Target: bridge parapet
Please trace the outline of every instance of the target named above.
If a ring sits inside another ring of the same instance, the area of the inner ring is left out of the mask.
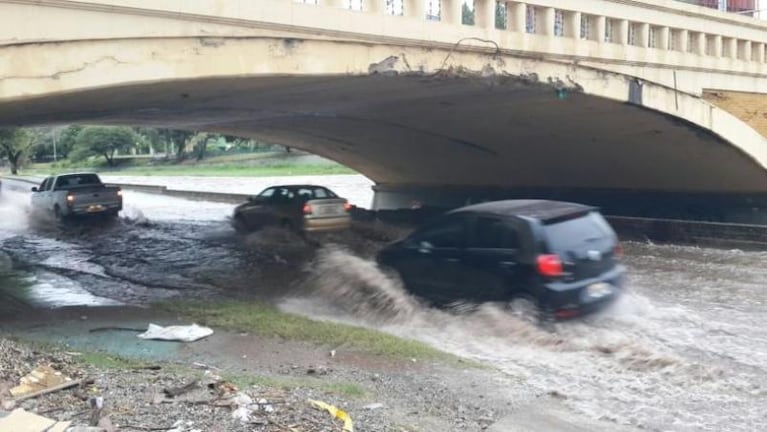
[[[101,13],[136,15],[185,21],[203,21],[220,25],[217,29],[183,28],[189,35],[225,36],[231,27],[278,31],[321,37],[386,43],[395,42],[413,45],[460,45],[460,49],[478,49],[499,50],[565,60],[684,70],[705,71],[762,77],[767,69],[767,24],[753,18],[725,13],[672,0],[582,0],[566,2],[550,0],[501,1],[475,0],[475,25],[464,24],[462,18],[462,0],[395,0],[393,6],[385,0],[320,0],[318,5],[285,0],[207,0],[189,1],[167,0],[5,0],[6,7],[22,5],[47,8],[88,10]],[[118,26],[84,25],[82,30],[56,33],[56,22],[46,27],[30,26],[28,19],[9,22],[5,31],[0,30],[0,44],[12,44],[32,40],[69,40],[88,37],[134,37],[168,36],[182,36],[169,25],[163,30],[146,25],[131,29]],[[499,2],[503,19],[495,19]],[[242,30],[227,35],[243,36]]]

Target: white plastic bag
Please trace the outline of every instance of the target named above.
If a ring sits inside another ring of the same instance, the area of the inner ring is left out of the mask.
[[[203,327],[196,324],[185,326],[172,326],[164,327],[150,323],[146,332],[139,334],[138,337],[144,339],[164,340],[173,341],[192,342],[206,337],[213,334],[213,330],[207,327]]]

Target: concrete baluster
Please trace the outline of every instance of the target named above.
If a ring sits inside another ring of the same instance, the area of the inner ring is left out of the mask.
[[[426,5],[425,0],[405,0],[404,7],[404,15],[408,17],[422,20],[426,20]]]
[[[526,33],[526,6],[524,3],[514,2],[507,2],[507,18],[509,30],[521,33]]]
[[[349,7],[349,1],[347,0],[324,0],[320,3],[326,6],[330,7],[348,9]]]
[[[765,61],[765,44],[763,43],[754,43],[754,46],[755,56],[752,60],[760,63],[764,63]]]
[[[716,35],[713,39],[713,56],[719,58],[723,57],[723,53],[722,51],[723,47],[723,43],[722,36],[720,35]]]
[[[546,7],[544,8],[540,8],[539,13],[541,14],[540,18],[542,21],[542,26],[541,33],[552,38],[555,34],[555,9],[550,7]]]
[[[457,25],[462,25],[462,12],[463,0],[441,0],[442,4],[441,17],[443,22],[450,24]]]
[[[700,32],[695,34],[693,43],[695,43],[694,52],[699,55],[703,56],[706,55],[706,34]]]
[[[690,51],[689,42],[689,34],[688,30],[680,30],[679,33],[679,50],[684,53],[686,53]]]
[[[728,38],[726,41],[726,56],[727,58],[736,59],[737,57],[737,39],[733,38]]]
[[[741,60],[746,61],[751,61],[752,59],[752,42],[750,41],[745,41],[743,44],[743,54]]]
[[[605,42],[606,30],[606,17],[602,16],[594,16],[595,22],[594,27],[596,35],[596,41],[601,44]]]
[[[571,12],[565,13],[564,20],[564,26],[565,36],[577,39],[580,39],[581,19],[581,12]]]
[[[649,24],[645,23],[640,23],[637,27],[637,33],[635,37],[637,46],[647,48],[649,44]]]
[[[628,45],[629,24],[629,20],[619,20],[613,30],[615,33],[615,43],[623,45]]]
[[[475,24],[479,27],[487,29],[495,29],[495,24],[496,0],[475,0],[474,4],[475,10]]]
[[[385,0],[363,0],[362,8],[364,12],[375,14],[382,14],[385,10]]]
[[[667,27],[662,27],[658,30],[658,34],[655,36],[659,39],[656,42],[656,48],[663,50],[669,50],[669,39],[670,29]]]

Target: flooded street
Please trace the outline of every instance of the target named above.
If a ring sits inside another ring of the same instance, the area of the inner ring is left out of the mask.
[[[0,291],[22,303],[44,308],[74,305],[140,304],[175,298],[266,298],[279,304],[282,309],[318,318],[347,322],[426,342],[445,351],[486,363],[517,379],[529,397],[555,396],[571,409],[592,418],[608,420],[652,431],[767,431],[767,325],[767,253],[627,243],[625,261],[630,270],[629,291],[608,310],[583,320],[557,324],[554,332],[544,331],[512,318],[500,305],[486,305],[460,313],[426,308],[404,293],[398,281],[387,276],[369,259],[382,243],[356,232],[319,238],[320,245],[308,245],[288,233],[270,232],[240,237],[228,226],[232,205],[190,201],[127,191],[121,220],[58,229],[26,217],[27,194],[4,187],[0,210],[0,266],[5,282],[0,283]],[[363,206],[370,189],[350,180],[349,192],[322,179],[323,183]],[[259,178],[243,186],[242,192],[253,193],[269,180]],[[204,190],[190,179],[168,187]],[[519,392],[519,389],[489,388],[488,393]],[[216,190],[215,180],[203,179],[211,190]],[[135,178],[107,180],[138,183]]]

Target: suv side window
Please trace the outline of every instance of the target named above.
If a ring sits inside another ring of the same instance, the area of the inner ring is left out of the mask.
[[[520,244],[518,236],[516,232],[509,224],[498,218],[479,216],[474,221],[473,228],[473,235],[468,246],[472,248],[485,249],[518,249]]]
[[[434,248],[459,248],[464,245],[465,229],[465,221],[461,218],[455,218],[444,219],[444,220],[428,228],[414,236],[413,240],[416,244],[420,245],[425,243]]]

